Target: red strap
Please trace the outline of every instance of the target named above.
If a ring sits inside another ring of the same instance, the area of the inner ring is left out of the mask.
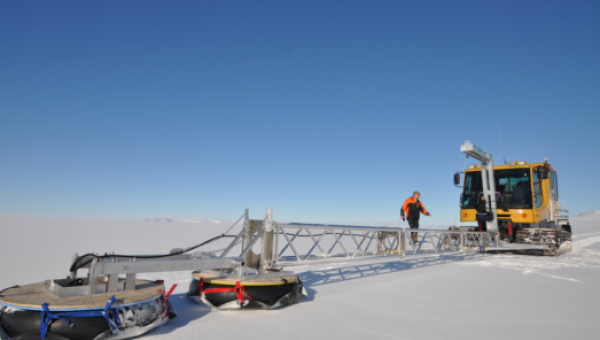
[[[172,293],[177,286],[177,284],[173,284],[167,293],[163,295],[163,300],[166,306],[167,303],[167,300],[168,298]],[[165,319],[168,315],[168,308],[165,308],[165,312],[162,318],[163,319]]]
[[[199,298],[201,301],[201,299],[203,292],[203,277],[200,277],[199,280]]]
[[[239,281],[237,281],[234,290],[235,292],[237,297],[241,304],[242,302],[243,304],[244,296],[245,295],[248,299],[252,300],[252,297],[250,297],[246,290],[244,286],[241,285]]]
[[[168,298],[172,293],[177,286],[177,284],[174,284],[165,295],[165,298]]]
[[[233,291],[235,293],[237,298],[240,303],[241,304],[244,300],[244,296],[248,298],[248,299],[252,299],[253,298],[249,295],[244,286],[241,285],[239,281],[236,281],[234,288],[212,288],[204,290],[204,294],[217,293],[222,293],[229,292]]]

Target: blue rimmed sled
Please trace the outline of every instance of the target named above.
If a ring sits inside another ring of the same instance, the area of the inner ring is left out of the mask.
[[[136,280],[136,290],[81,296],[57,296],[48,290],[45,283],[39,283],[9,288],[0,293],[0,337],[15,340],[47,339],[52,340],[77,340],[126,339],[140,335],[164,324],[177,315],[168,300],[164,285],[161,281]]]

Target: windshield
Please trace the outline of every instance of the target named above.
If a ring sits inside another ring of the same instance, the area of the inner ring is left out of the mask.
[[[501,198],[498,202],[498,209],[532,209],[532,200],[530,178],[530,172],[528,168],[520,169],[498,170],[494,171],[495,177],[495,185],[497,193],[501,194]],[[469,172],[466,174],[463,200],[462,205],[462,209],[476,209],[476,203],[477,195],[483,192],[481,171]]]

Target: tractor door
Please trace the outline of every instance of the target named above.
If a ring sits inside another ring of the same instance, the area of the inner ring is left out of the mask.
[[[539,223],[542,221],[546,221],[550,219],[552,210],[551,203],[549,179],[549,171],[543,166],[537,166],[532,168],[532,175],[533,179],[532,186],[534,209],[535,212],[534,217],[534,223]]]

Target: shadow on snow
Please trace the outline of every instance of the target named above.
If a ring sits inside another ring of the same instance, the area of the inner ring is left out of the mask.
[[[364,263],[328,269],[303,272],[298,275],[303,282],[309,295],[299,303],[312,301],[317,292],[312,287],[316,287],[345,281],[354,280],[414,269],[422,268],[468,260],[473,258],[483,256],[480,254],[460,254],[458,255],[446,255],[414,257],[408,256],[405,258],[395,261],[389,261],[377,263]]]

